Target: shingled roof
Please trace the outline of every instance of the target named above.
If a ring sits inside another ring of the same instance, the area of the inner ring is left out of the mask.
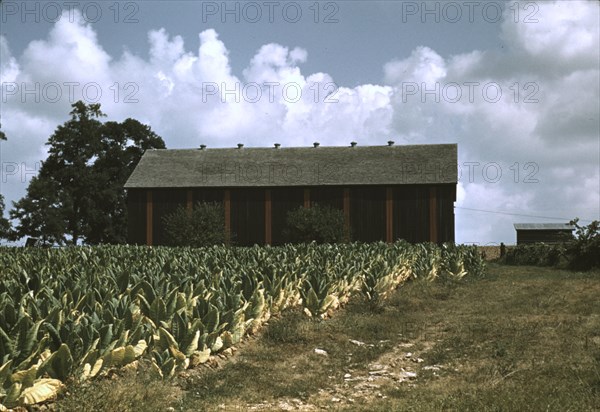
[[[516,230],[561,230],[572,231],[575,227],[567,223],[515,223],[514,226]]]
[[[125,185],[126,189],[141,188],[244,187],[304,186],[319,185],[373,185],[457,183],[457,144],[436,144],[431,145],[328,147],[184,149],[162,149],[146,151]]]

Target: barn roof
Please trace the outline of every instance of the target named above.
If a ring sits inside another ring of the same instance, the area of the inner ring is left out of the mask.
[[[575,228],[567,223],[515,223],[514,226],[516,230],[564,230],[571,231]]]
[[[259,187],[282,186],[402,184],[457,183],[457,144],[436,144],[432,145],[418,145],[331,147],[250,148],[180,149],[147,150],[126,183],[124,188],[228,187]]]

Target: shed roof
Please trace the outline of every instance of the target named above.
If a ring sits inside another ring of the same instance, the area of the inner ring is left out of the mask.
[[[457,144],[436,144],[429,145],[330,147],[255,148],[175,149],[162,149],[146,151],[126,183],[124,188],[240,187],[255,187],[335,185],[411,184],[457,183]]]
[[[560,230],[571,231],[575,228],[567,223],[515,223],[514,226],[516,230]]]

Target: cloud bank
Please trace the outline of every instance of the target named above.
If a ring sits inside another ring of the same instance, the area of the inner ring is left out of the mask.
[[[13,56],[7,38],[0,36],[0,81],[2,85],[2,128],[10,139],[1,145],[3,171],[1,189],[9,203],[23,195],[28,181],[45,156],[44,143],[58,125],[67,120],[71,102],[81,99],[99,103],[112,121],[132,117],[151,125],[170,148],[197,147],[202,143],[212,147],[230,147],[241,141],[249,146],[268,146],[277,141],[285,146],[306,146],[317,140],[323,145],[347,145],[352,139],[363,145],[380,145],[391,139],[400,144],[414,144],[458,142],[460,179],[456,206],[546,216],[600,218],[599,138],[600,86],[598,7],[597,2],[569,2],[569,13],[564,13],[564,3],[540,2],[536,24],[516,23],[505,14],[500,39],[506,46],[501,50],[474,50],[465,54],[443,57],[426,45],[417,46],[409,56],[392,56],[382,69],[381,84],[364,84],[352,88],[336,85],[329,73],[303,73],[301,68],[311,51],[272,43],[259,48],[241,73],[233,73],[227,47],[213,28],[200,32],[196,51],[189,48],[181,37],[159,28],[148,33],[149,57],[145,59],[130,51],[112,57],[103,49],[93,28],[80,17],[59,19],[44,39],[32,41],[20,56]],[[513,222],[545,220],[456,209],[457,242],[514,242]]]

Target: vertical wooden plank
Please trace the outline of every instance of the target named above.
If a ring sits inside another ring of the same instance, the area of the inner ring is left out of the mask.
[[[310,208],[310,190],[309,188],[305,188],[304,191],[304,207],[306,208]]]
[[[348,233],[349,233],[350,227],[350,189],[348,188],[344,188],[343,191],[343,211],[345,222],[345,228],[347,232]]]
[[[225,222],[225,233],[226,241],[228,244],[230,240],[231,228],[231,193],[229,189],[224,189],[224,200]]]
[[[451,195],[448,206],[450,211],[449,215],[446,220],[445,225],[450,225],[450,237],[447,241],[455,242],[455,221],[454,202],[456,202],[456,184],[452,184]]]
[[[187,192],[186,206],[188,214],[191,214],[193,209],[193,191],[190,189],[188,189]]]
[[[438,242],[437,217],[437,192],[436,187],[430,187],[429,192],[429,224],[430,232],[429,237],[431,242],[436,243]]]
[[[269,246],[272,242],[272,213],[271,206],[272,208],[271,199],[271,190],[266,188],[265,193],[265,208],[264,206],[265,212],[265,243]]]
[[[393,191],[391,187],[387,187],[386,190],[386,242],[391,243],[393,242]]]
[[[146,193],[146,245],[152,246],[153,242],[153,193],[149,188]]]

